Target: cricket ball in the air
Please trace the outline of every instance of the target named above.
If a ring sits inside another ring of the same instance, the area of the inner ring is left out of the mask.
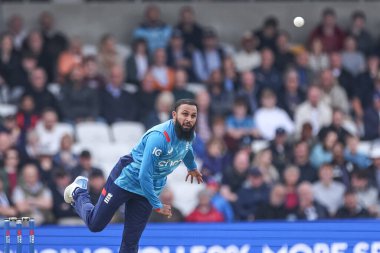
[[[305,23],[304,18],[300,17],[295,17],[293,21],[294,25],[297,27],[302,27],[304,24]]]

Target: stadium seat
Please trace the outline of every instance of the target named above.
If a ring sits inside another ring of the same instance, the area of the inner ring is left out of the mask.
[[[254,140],[252,144],[251,148],[252,146],[252,151],[255,153],[259,152],[264,149],[268,147],[269,146],[269,142],[265,140],[255,140],[255,142]]]
[[[76,126],[76,136],[78,141],[82,143],[97,144],[106,144],[111,143],[110,133],[109,132],[109,128],[107,124],[102,122],[81,122],[83,123],[78,123]]]
[[[144,125],[140,123],[136,122],[116,122],[118,123],[114,123],[111,127],[113,138],[116,143],[132,144],[136,144],[144,133],[145,129]]]
[[[57,123],[57,128],[60,128],[61,129],[72,137],[74,137],[74,128],[71,124],[65,123]]]
[[[186,90],[195,94],[199,93],[201,91],[205,91],[206,89],[205,85],[200,83],[188,83],[186,87]]]
[[[5,117],[11,115],[15,115],[17,112],[17,106],[12,105],[8,104],[0,104],[0,117]]]

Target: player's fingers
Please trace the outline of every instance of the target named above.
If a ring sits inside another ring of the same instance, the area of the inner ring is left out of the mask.
[[[188,179],[188,178],[190,175],[191,174],[187,174],[185,181],[186,183]]]
[[[191,177],[191,185],[193,182],[194,177],[192,175]]]

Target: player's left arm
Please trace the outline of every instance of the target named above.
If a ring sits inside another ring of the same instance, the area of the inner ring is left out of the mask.
[[[190,148],[183,160],[184,163],[188,170],[188,173],[185,180],[186,182],[190,177],[190,182],[193,183],[194,178],[197,180],[198,184],[203,183],[203,180],[202,175],[197,168],[197,165],[196,165],[194,156],[192,148]]]

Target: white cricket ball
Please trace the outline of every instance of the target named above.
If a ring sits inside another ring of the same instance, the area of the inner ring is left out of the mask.
[[[294,25],[297,27],[302,27],[304,24],[305,23],[304,18],[300,17],[295,17],[293,21]]]

